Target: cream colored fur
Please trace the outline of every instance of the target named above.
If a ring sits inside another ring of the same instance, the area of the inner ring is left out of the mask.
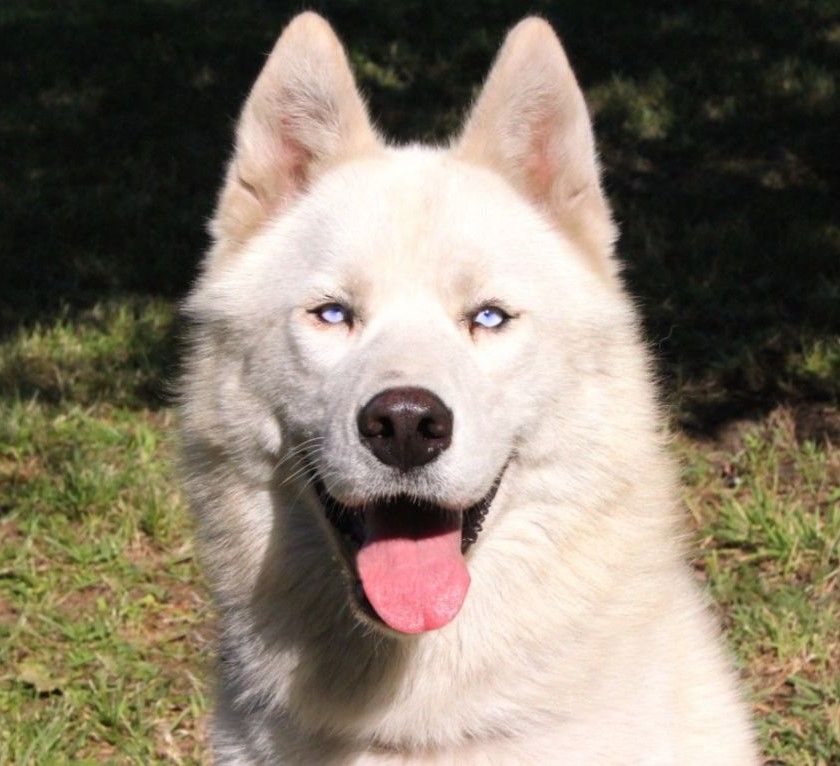
[[[186,485],[197,521],[201,555],[221,620],[219,684],[211,741],[218,764],[672,764],[756,764],[751,726],[705,600],[683,560],[676,482],[633,306],[622,291],[612,251],[614,229],[600,184],[590,120],[580,91],[556,35],[542,19],[525,19],[510,33],[461,137],[448,148],[387,148],[371,128],[340,44],[325,20],[306,12],[286,28],[246,102],[213,226],[214,243],[185,309],[193,324],[182,384],[181,420]],[[482,533],[466,557],[472,584],[460,614],[441,630],[400,638],[356,614],[348,574],[301,461],[306,448],[335,496],[347,503],[398,490],[456,506],[476,502],[510,460]],[[400,384],[429,387],[453,409],[456,427],[451,448],[427,468],[395,479],[359,443],[353,423],[358,408],[378,390]],[[468,331],[463,314],[486,300],[503,301],[516,315],[502,333]],[[306,311],[326,295],[352,303],[359,319],[353,329],[319,326]]]

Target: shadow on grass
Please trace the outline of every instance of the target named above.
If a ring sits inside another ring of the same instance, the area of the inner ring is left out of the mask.
[[[840,11],[829,1],[754,0],[695,4],[652,2],[533,3],[530,7],[512,0],[466,0],[458,3],[339,0],[315,3],[344,37],[373,113],[386,133],[399,140],[438,139],[456,128],[507,27],[530,10],[550,18],[563,38],[592,105],[610,192],[623,232],[620,251],[632,289],[640,299],[649,338],[657,350],[681,421],[686,427],[705,430],[785,401],[837,401],[840,381],[840,233],[836,212],[838,170],[836,73],[840,70]],[[1,80],[0,142],[6,151],[0,183],[0,267],[4,276],[0,328],[5,336],[19,327],[86,312],[95,304],[129,294],[177,299],[187,289],[206,241],[203,230],[230,145],[233,120],[267,50],[299,3],[152,1],[127,4],[88,0],[60,4],[13,0],[0,11]],[[149,348],[138,352],[146,359],[170,359],[172,351]],[[170,345],[166,332],[142,342]]]

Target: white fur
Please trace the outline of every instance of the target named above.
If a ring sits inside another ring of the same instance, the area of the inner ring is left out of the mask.
[[[287,28],[245,106],[234,155],[214,223],[215,244],[185,308],[194,323],[181,390],[186,485],[198,523],[201,553],[221,622],[219,691],[212,737],[219,764],[748,764],[757,762],[750,725],[704,600],[682,559],[675,481],[633,308],[621,289],[611,251],[613,228],[600,186],[588,115],[564,53],[547,24],[531,18],[512,31],[462,137],[450,149],[385,148],[370,127],[340,46],[323,19],[304,13]],[[347,572],[302,465],[300,447],[307,447],[333,494],[348,503],[395,491],[419,494],[443,505],[466,506],[478,500],[510,461],[482,533],[466,557],[473,585],[455,621],[438,631],[404,638],[379,630],[352,609]],[[455,423],[452,447],[421,471],[397,477],[359,443],[354,414],[375,392],[401,383],[431,388],[453,410]],[[502,332],[470,331],[462,318],[486,300],[503,301],[516,316]],[[352,303],[359,319],[353,329],[325,327],[306,312],[326,296]]]

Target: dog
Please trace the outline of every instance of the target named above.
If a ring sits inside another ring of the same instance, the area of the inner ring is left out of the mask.
[[[757,764],[752,725],[704,597],[684,560],[676,474],[636,312],[622,285],[614,250],[616,231],[603,190],[588,109],[559,39],[545,20],[527,17],[510,31],[460,134],[445,147],[389,147],[372,127],[341,44],[326,20],[308,11],[287,25],[246,100],[211,228],[212,243],[184,309],[190,327],[179,401],[185,487],[197,522],[198,548],[220,622],[218,686],[210,737],[218,764],[693,764]]]

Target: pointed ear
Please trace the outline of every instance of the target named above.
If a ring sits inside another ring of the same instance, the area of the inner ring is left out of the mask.
[[[611,257],[616,232],[602,189],[591,123],[584,99],[559,40],[548,23],[532,16],[522,21],[512,29],[500,51],[454,151],[461,159],[489,166],[504,176],[525,196],[544,211],[555,224],[581,245],[599,272],[611,275],[616,270]]]
[[[317,14],[306,12],[295,17],[284,30],[247,98],[237,127],[235,149],[219,199],[211,231],[220,241],[241,242],[268,217],[284,209],[326,169],[346,160],[377,149],[379,143],[357,90],[342,46],[329,24]]]

